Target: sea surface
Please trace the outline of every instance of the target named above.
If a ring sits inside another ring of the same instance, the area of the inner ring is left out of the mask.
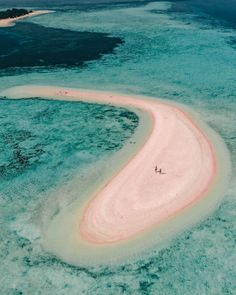
[[[40,223],[43,204],[63,186],[68,184],[75,175],[83,179],[88,169],[96,171],[96,165],[106,165],[109,158],[127,144],[131,144],[133,135],[139,123],[139,117],[130,110],[104,105],[43,100],[39,98],[15,101],[1,97],[0,102],[0,242],[0,294],[6,295],[35,294],[71,294],[116,295],[121,294],[188,295],[213,295],[236,294],[236,253],[235,249],[236,233],[236,87],[236,2],[219,0],[159,1],[88,1],[72,0],[66,1],[0,0],[0,9],[15,7],[54,9],[55,13],[40,16],[22,21],[10,28],[0,28],[0,91],[15,86],[29,84],[54,85],[102,90],[159,97],[183,103],[196,110],[205,121],[220,134],[230,151],[232,164],[232,178],[222,204],[210,216],[168,242],[162,250],[150,249],[141,256],[114,265],[74,266],[65,263],[53,255],[44,251],[41,246],[42,233]]]

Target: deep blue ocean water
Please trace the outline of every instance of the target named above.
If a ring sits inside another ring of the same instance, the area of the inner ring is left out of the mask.
[[[115,47],[122,43],[121,38],[110,37],[105,34],[100,33],[78,32],[68,30],[49,28],[35,24],[23,23],[19,23],[17,26],[11,27],[0,31],[0,38],[3,45],[0,47],[0,68],[9,70],[3,72],[3,76],[9,74],[11,68],[12,72],[20,69],[27,68],[29,70],[33,67],[42,67],[46,68],[59,67],[75,67],[82,66],[87,62],[91,60],[99,59],[101,55],[113,52]]]
[[[129,141],[139,121],[135,114],[122,108],[91,104],[33,100],[15,101],[0,99],[0,178],[1,229],[0,250],[1,261],[0,270],[0,294],[159,294],[204,294],[236,294],[235,216],[236,208],[235,202],[236,190],[235,182],[236,144],[236,38],[235,27],[236,3],[232,0],[224,1],[220,0],[158,1],[57,1],[4,1],[0,0],[0,8],[18,6],[56,9],[55,13],[30,19],[12,29],[0,29],[0,34],[17,34],[24,26],[33,27],[36,23],[42,31],[52,28],[77,35],[86,32],[101,38],[116,38],[124,42],[82,64],[69,67],[65,60],[65,51],[57,66],[18,68],[0,69],[0,90],[19,85],[30,84],[60,85],[149,95],[166,98],[186,104],[198,111],[202,118],[222,136],[230,151],[233,169],[232,179],[221,206],[208,218],[172,240],[164,249],[158,252],[154,249],[143,256],[114,266],[79,267],[71,266],[44,251],[40,246],[40,226],[35,222],[41,204],[49,198],[50,192],[65,184],[75,175],[83,176],[83,169],[90,165],[106,159]],[[6,44],[0,41],[0,52],[6,49]],[[31,48],[36,48],[37,42],[31,39]],[[97,47],[96,40],[91,37],[90,42]],[[19,51],[18,44],[13,46]],[[78,50],[78,58],[82,55]]]

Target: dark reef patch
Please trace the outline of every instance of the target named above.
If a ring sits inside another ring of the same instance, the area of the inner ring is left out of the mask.
[[[105,54],[112,53],[115,47],[124,42],[119,38],[111,37],[104,33],[80,32],[62,29],[50,28],[31,23],[22,22],[13,27],[5,28],[0,29],[0,38],[1,42],[0,51],[0,69],[42,67],[49,67],[53,66],[60,67],[83,66],[85,62],[95,60],[100,58]]]
[[[125,142],[131,137],[139,123],[139,118],[135,113],[131,112],[124,108],[116,108],[112,106],[80,102],[75,103],[55,101],[49,101],[37,99],[15,100],[10,100],[0,99],[0,122],[1,126],[0,135],[0,181],[10,180],[23,174],[30,170],[35,170],[40,167],[44,167],[48,170],[52,170],[55,177],[55,169],[63,173],[64,168],[78,167],[84,163],[91,161],[95,158],[121,149]]]

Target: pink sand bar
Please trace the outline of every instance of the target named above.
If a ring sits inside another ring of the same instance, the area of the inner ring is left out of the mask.
[[[167,104],[153,101],[146,101],[128,97],[112,96],[108,101],[130,105],[144,109],[151,114],[153,126],[150,136],[142,148],[118,175],[111,180],[94,198],[87,206],[80,227],[80,231],[83,238],[93,243],[112,243],[129,238],[153,226],[162,222],[182,209],[190,205],[204,196],[212,182],[216,173],[216,166],[212,146],[205,136],[193,122],[190,117],[178,108]]]
[[[81,239],[91,244],[103,245],[115,243],[132,238],[156,225],[161,224],[184,209],[193,205],[205,196],[213,184],[216,177],[218,168],[215,154],[211,144],[208,139],[186,112],[177,106],[164,101],[128,96],[124,95],[54,87],[26,86],[13,89],[12,93],[17,93],[17,97],[44,97],[65,100],[95,102],[136,108],[147,112],[151,118],[152,126],[150,134],[143,146],[119,172],[109,180],[100,191],[96,192],[93,198],[87,202],[82,215],[78,220],[77,232]]]

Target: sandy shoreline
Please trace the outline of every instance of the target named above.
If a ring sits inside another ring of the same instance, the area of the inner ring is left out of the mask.
[[[54,12],[55,11],[47,10],[37,10],[22,16],[14,18],[1,19],[0,22],[0,27],[7,27],[14,26],[16,21],[40,15]]]
[[[142,100],[138,98],[123,95],[111,94],[89,91],[65,89],[50,87],[38,87],[19,87],[12,90],[11,94],[17,93],[14,97],[45,97],[59,99],[78,100],[136,107],[149,113],[152,118],[152,132],[142,148],[121,171],[108,182],[87,204],[78,226],[78,233],[83,240],[93,244],[111,244],[128,239],[164,221],[187,207],[192,205],[205,196],[207,192],[212,185],[217,173],[216,157],[212,145],[204,133],[200,130],[186,113],[174,105],[152,100]],[[156,166],[161,169],[163,174],[154,171]]]

